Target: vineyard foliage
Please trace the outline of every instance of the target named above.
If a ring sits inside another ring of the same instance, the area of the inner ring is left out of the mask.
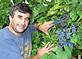
[[[51,42],[51,44],[54,44],[54,49],[50,54],[46,54],[40,58],[43,59],[62,59],[60,58],[65,59],[69,59],[72,57],[70,56],[75,56],[79,54],[82,54],[81,52],[82,50],[82,0],[23,0],[25,1],[21,0],[17,1],[18,0],[0,0],[0,28],[2,28],[4,24],[8,25],[9,20],[8,19],[10,7],[15,3],[21,2],[24,3],[22,2],[28,3],[28,4],[31,8],[33,12],[33,13],[30,24],[34,23],[35,22],[40,23],[38,24],[42,24],[47,21],[53,21],[54,26],[48,30],[48,33],[50,34],[46,35],[43,33],[39,31],[34,32],[33,35],[33,47],[32,54],[33,56],[37,53],[38,49],[42,47],[49,42]]]

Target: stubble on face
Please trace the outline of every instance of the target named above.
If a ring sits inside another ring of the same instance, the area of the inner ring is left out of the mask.
[[[10,25],[9,23],[10,30],[14,32],[19,34],[23,33],[28,26],[29,22],[29,18],[32,16],[28,13],[25,13],[25,14],[18,11],[16,11],[14,17],[13,15],[13,19],[11,16]],[[19,15],[19,16],[18,17],[18,15]],[[22,17],[19,17],[20,16]]]

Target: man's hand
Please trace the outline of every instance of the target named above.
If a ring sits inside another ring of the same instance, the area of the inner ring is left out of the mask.
[[[47,44],[42,48],[38,50],[37,54],[33,57],[31,58],[26,58],[29,59],[41,59],[39,58],[45,54],[45,53],[49,53],[50,52],[54,49],[54,45],[52,44],[51,46],[50,42]]]
[[[46,22],[41,25],[39,25],[38,29],[48,35],[48,29],[54,25],[53,22],[54,21],[50,21]]]
[[[42,48],[38,50],[37,55],[38,56],[40,57],[46,53],[47,53],[51,52],[54,48],[52,47],[55,45],[52,45],[54,44],[50,45],[50,42],[47,44]]]

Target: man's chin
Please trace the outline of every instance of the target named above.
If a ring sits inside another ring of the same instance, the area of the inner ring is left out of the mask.
[[[16,32],[21,33],[22,33],[26,30],[19,30]]]
[[[27,29],[23,28],[18,28],[16,30],[18,33],[22,33]]]

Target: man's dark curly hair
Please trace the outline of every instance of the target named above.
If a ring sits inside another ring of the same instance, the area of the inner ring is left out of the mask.
[[[28,13],[32,14],[32,11],[28,5],[29,4],[23,3],[17,3],[19,4],[15,4],[14,7],[13,5],[10,11],[10,16],[14,17],[12,16],[14,16],[14,12],[17,10],[22,13]]]

